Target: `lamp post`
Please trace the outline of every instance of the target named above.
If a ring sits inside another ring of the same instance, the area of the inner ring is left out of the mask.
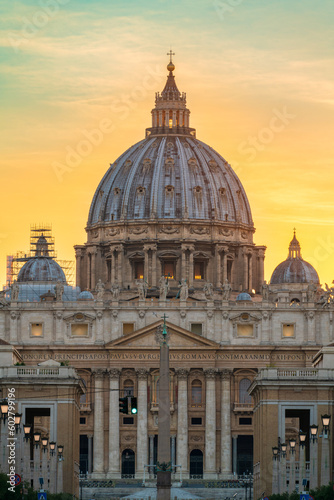
[[[56,479],[57,463],[56,442],[52,441],[49,443],[50,455],[50,492],[52,493],[56,493]]]
[[[327,414],[321,416],[322,424],[323,428],[322,431],[322,437],[321,460],[321,485],[327,485],[330,480],[330,464],[329,441],[329,433],[331,416]]]
[[[280,465],[279,491],[279,493],[282,494],[286,492],[287,491],[286,476],[286,460],[287,444],[282,442],[281,446]]]
[[[41,451],[40,449],[41,439],[41,433],[36,431],[33,433],[34,451],[33,457],[34,459],[34,475],[33,480],[34,488],[37,488],[39,484],[39,480],[41,471],[40,455]]]
[[[295,491],[295,480],[296,482],[295,473],[295,457],[296,439],[291,439],[289,440],[290,450],[290,465],[289,486],[289,493],[291,493]]]
[[[24,458],[23,463],[23,477],[30,481],[31,465],[30,467],[31,461],[31,457],[30,440],[32,425],[30,424],[24,424],[23,427],[24,434],[23,441]]]
[[[310,489],[315,489],[318,485],[318,430],[318,426],[314,424],[310,426]]]
[[[58,459],[57,466],[58,464],[57,471],[57,488],[56,492],[58,493],[62,492],[63,486],[63,462],[64,458],[63,456],[64,446],[62,445],[58,445],[57,447],[58,455]]]
[[[273,458],[273,472],[272,489],[272,493],[274,494],[278,494],[279,492],[278,477],[279,457],[279,448],[276,446],[272,448]]]
[[[299,465],[300,463],[299,470],[299,485],[300,489],[303,483],[304,479],[306,479],[305,458],[305,450],[306,438],[307,434],[301,431],[299,435]]]

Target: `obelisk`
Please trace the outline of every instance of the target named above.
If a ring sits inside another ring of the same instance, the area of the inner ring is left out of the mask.
[[[159,403],[158,422],[158,453],[157,476],[157,500],[170,500],[171,478],[170,447],[170,418],[169,365],[169,348],[167,338],[166,316],[164,314],[164,320],[162,334],[162,340],[160,344],[160,362],[159,385],[158,399]]]

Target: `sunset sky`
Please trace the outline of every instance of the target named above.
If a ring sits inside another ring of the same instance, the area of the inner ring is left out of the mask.
[[[167,0],[13,0],[0,3],[1,105],[1,160],[0,285],[5,283],[6,255],[29,249],[30,224],[52,223],[59,258],[74,260],[74,244],[84,244],[89,206],[98,183],[109,166],[123,151],[144,137],[145,128],[150,126],[155,93],[162,90],[167,74],[168,50],[173,48],[176,81],[180,91],[187,92],[187,103],[191,113],[191,126],[197,129],[197,138],[209,144],[221,154],[237,172],[249,198],[256,230],[254,242],[266,246],[265,277],[268,281],[275,266],[287,257],[287,250],[295,226],[302,249],[302,257],[317,268],[321,283],[331,283],[334,278],[334,157],[333,153],[334,71],[334,0],[217,0],[213,1]]]

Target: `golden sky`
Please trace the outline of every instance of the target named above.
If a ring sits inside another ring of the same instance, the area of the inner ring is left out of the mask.
[[[334,3],[330,0],[252,0],[177,1],[173,0],[137,1],[101,0],[24,0],[2,3],[0,9],[1,99],[2,144],[0,161],[2,214],[0,229],[0,279],[5,284],[6,255],[29,249],[30,224],[52,223],[59,258],[74,260],[73,245],[85,243],[85,225],[94,191],[109,165],[126,149],[144,137],[145,128],[150,126],[155,93],[162,90],[166,77],[167,51],[173,46],[176,81],[180,91],[187,92],[187,101],[191,114],[191,126],[197,129],[197,138],[209,144],[225,158],[237,172],[249,198],[256,230],[255,244],[266,245],[265,276],[268,281],[275,266],[287,257],[287,248],[295,226],[302,249],[302,257],[317,268],[321,283],[332,283],[334,255],[334,165],[333,148],[334,72],[333,41]]]

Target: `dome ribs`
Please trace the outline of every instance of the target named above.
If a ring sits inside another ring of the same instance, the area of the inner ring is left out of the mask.
[[[161,186],[160,186],[162,178],[162,168],[164,161],[164,157],[163,152],[165,147],[166,141],[165,137],[161,139],[157,154],[157,159],[155,163],[154,176],[152,180],[152,184],[150,200],[150,215],[149,213],[150,218],[154,218],[159,217],[158,208],[158,199],[161,195]]]

